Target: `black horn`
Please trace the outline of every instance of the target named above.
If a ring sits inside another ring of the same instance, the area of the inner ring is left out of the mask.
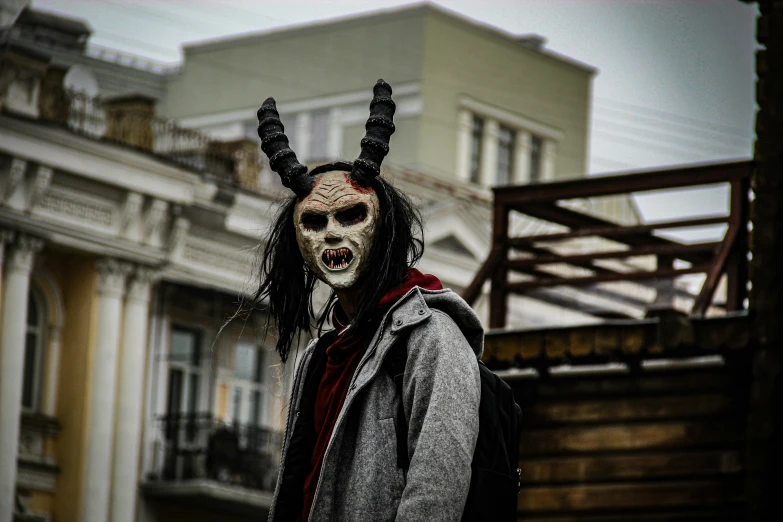
[[[314,181],[308,174],[306,166],[299,163],[295,153],[289,146],[288,138],[284,133],[284,127],[279,116],[274,99],[270,97],[266,99],[257,114],[259,122],[258,129],[258,134],[261,140],[261,147],[263,151],[269,158],[271,169],[280,175],[283,185],[289,188],[300,198],[306,197],[313,187]]]
[[[379,175],[381,163],[389,151],[389,140],[395,129],[393,118],[396,106],[391,97],[392,89],[390,85],[380,78],[373,88],[374,96],[370,104],[370,116],[365,124],[366,134],[361,141],[361,153],[355,161],[351,177],[366,187],[371,179]]]

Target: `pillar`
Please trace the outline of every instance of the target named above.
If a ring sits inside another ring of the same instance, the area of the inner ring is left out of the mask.
[[[48,348],[46,352],[46,396],[44,402],[44,413],[51,417],[56,417],[57,400],[61,347],[61,326],[50,323],[47,331],[48,337]]]
[[[3,271],[4,257],[6,248],[6,244],[11,242],[15,236],[11,230],[0,229],[0,314],[2,311],[2,295],[3,283]]]
[[[25,341],[30,280],[34,256],[43,246],[43,242],[39,239],[22,234],[9,250],[6,262],[2,315],[0,319],[0,522],[12,522],[15,503],[15,495],[17,472],[17,457],[24,369]]]
[[[457,126],[457,144],[456,175],[458,180],[466,183],[470,182],[471,131],[473,115],[469,110],[463,109],[459,111]]]
[[[555,181],[556,173],[555,169],[556,149],[556,142],[550,139],[544,139],[542,145],[541,181],[546,182],[550,182]]]
[[[498,126],[498,121],[487,118],[484,122],[482,141],[481,162],[481,185],[489,187],[495,184],[497,168],[497,160],[498,140],[497,136]]]
[[[532,139],[531,133],[520,129],[516,134],[516,140],[514,146],[514,164],[513,183],[524,185],[530,184],[531,143]]]
[[[113,259],[103,259],[97,263],[98,279],[96,310],[96,329],[92,368],[89,376],[91,384],[90,389],[84,474],[81,522],[109,522],[109,514],[114,418],[116,376],[123,295],[128,266]]]
[[[142,268],[137,270],[130,282],[125,307],[119,369],[117,379],[116,421],[111,496],[111,522],[134,522],[135,516],[136,497],[138,489],[139,458],[141,446],[142,406],[144,391],[144,374],[151,281],[152,274],[149,270]]]

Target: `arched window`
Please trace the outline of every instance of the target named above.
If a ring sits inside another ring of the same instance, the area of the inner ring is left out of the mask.
[[[46,332],[46,312],[44,302],[38,291],[31,289],[28,299],[27,327],[25,341],[24,378],[23,377],[22,405],[24,409],[36,411],[39,407],[40,403],[43,362]]]

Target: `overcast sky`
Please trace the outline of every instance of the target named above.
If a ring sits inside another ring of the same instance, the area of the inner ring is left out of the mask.
[[[598,68],[594,82],[590,158],[590,174],[748,157],[752,154],[754,103],[755,6],[732,0],[438,0],[437,4],[513,34],[538,33],[546,38],[548,48]],[[92,43],[167,62],[181,61],[181,44],[227,35],[265,30],[412,3],[398,0],[225,0],[33,0],[33,6],[86,19],[93,29]],[[684,213],[718,212],[726,209],[725,191],[692,191],[673,198],[637,199],[646,219],[658,220]]]

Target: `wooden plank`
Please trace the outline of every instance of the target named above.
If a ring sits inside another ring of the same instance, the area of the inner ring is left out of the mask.
[[[491,275],[505,256],[506,250],[502,247],[496,245],[491,251],[487,259],[482,265],[467,288],[463,292],[462,297],[468,304],[472,306],[481,293],[482,288],[484,283]]]
[[[718,253],[712,266],[707,272],[707,276],[702,286],[702,288],[693,305],[692,310],[692,314],[704,315],[712,300],[716,289],[721,277],[725,271],[726,265],[730,256],[733,252],[735,243],[740,225],[733,223],[727,231]]]
[[[724,451],[665,453],[579,457],[522,461],[520,465],[522,482],[526,484],[590,482],[688,477],[730,474],[742,471],[740,451],[728,450]]]
[[[724,369],[720,368],[715,370],[681,371],[676,373],[634,376],[596,377],[563,378],[530,382],[529,391],[536,401],[570,397],[584,398],[618,395],[625,396],[655,394],[674,394],[680,392],[697,392],[725,390],[729,392],[735,388],[740,377]]]
[[[653,508],[702,507],[712,507],[722,505],[733,497],[737,497],[742,488],[736,488],[733,493],[725,483],[704,480],[675,482],[624,484],[527,487],[523,488],[519,495],[519,511],[524,513],[608,510]]]
[[[535,403],[525,409],[526,422],[535,425],[612,422],[629,420],[678,419],[700,418],[724,414],[738,410],[737,400],[724,393],[712,393],[685,396],[675,395],[651,397],[624,398],[600,400]]]
[[[613,225],[617,228],[623,228],[623,226],[596,216],[579,212],[565,207],[549,204],[532,204],[518,210],[532,217],[559,224],[572,229],[579,229],[599,227],[609,227]],[[676,242],[649,233],[647,234],[624,235],[614,238],[615,241],[634,247],[635,246],[676,244]],[[699,264],[711,261],[713,256],[697,253],[691,253],[681,257],[690,263]]]
[[[730,217],[726,215],[714,215],[696,219],[669,221],[629,226],[619,226],[615,224],[611,226],[580,228],[568,232],[509,238],[508,243],[511,248],[532,246],[536,243],[542,243],[557,242],[577,238],[597,236],[609,239],[630,235],[636,235],[653,232],[657,230],[680,228],[693,228],[726,223]]]
[[[649,508],[620,513],[578,514],[561,514],[551,515],[533,514],[533,516],[526,514],[518,518],[518,522],[698,522],[709,521],[736,522],[742,520],[745,513],[742,504],[736,502],[729,504],[725,504],[718,508],[679,508],[659,510],[653,510]]]
[[[708,449],[735,444],[742,440],[742,422],[668,422],[618,425],[603,425],[575,428],[557,428],[523,431],[520,443],[520,452],[523,457],[566,455],[574,453],[629,451],[643,451],[694,448]]]
[[[509,292],[523,293],[531,289],[556,286],[584,286],[598,283],[636,281],[664,278],[672,278],[695,273],[704,273],[710,270],[712,265],[708,264],[700,264],[685,268],[676,269],[666,268],[649,271],[621,272],[581,277],[564,278],[554,277],[506,284],[505,288]]]
[[[719,242],[709,242],[705,243],[690,244],[648,245],[622,250],[607,251],[573,255],[559,255],[553,254],[521,259],[506,260],[507,267],[511,270],[517,270],[531,268],[539,265],[564,263],[569,264],[610,259],[625,259],[633,257],[667,254],[676,259],[678,255],[701,252],[713,252],[722,244]]]
[[[632,172],[609,176],[596,176],[579,179],[539,184],[497,187],[493,189],[495,200],[511,205],[566,199],[596,197],[654,190],[661,190],[725,182],[751,176],[752,161],[744,161],[680,167],[662,170],[639,172]]]

